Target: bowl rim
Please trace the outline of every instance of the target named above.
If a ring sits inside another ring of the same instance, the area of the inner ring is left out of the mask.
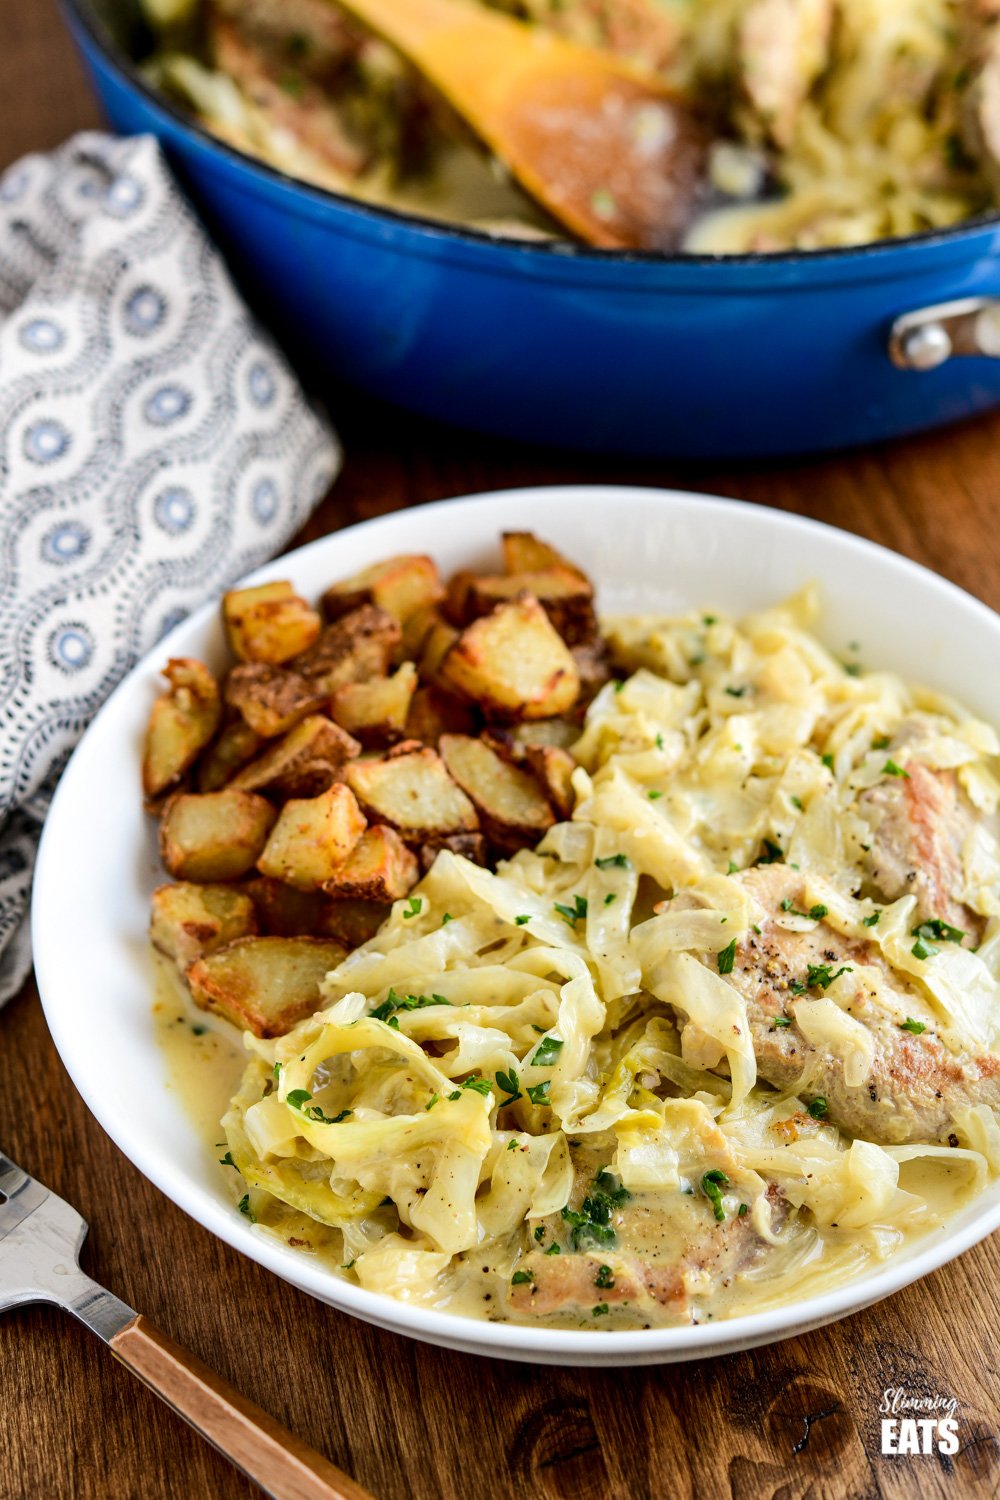
[[[100,54],[143,99],[201,145],[242,168],[298,193],[318,207],[330,202],[360,218],[412,230],[421,235],[537,261],[561,261],[585,265],[622,265],[703,267],[840,266],[880,259],[896,251],[952,244],[981,230],[1000,227],[1000,207],[948,226],[849,246],[723,254],[603,249],[568,240],[534,240],[505,237],[461,223],[425,217],[411,211],[372,203],[294,176],[211,133],[196,117],[146,81],[137,65],[97,17],[92,0],[59,0],[73,31],[75,22]]]
[[[61,877],[55,850],[62,803],[73,801],[74,769],[84,763],[88,743],[98,744],[91,727],[81,740],[60,780],[43,831],[37,862],[31,919],[37,981],[45,1016],[61,1059],[89,1109],[125,1155],[169,1199],[223,1241],[287,1281],[341,1311],[420,1340],[490,1356],[537,1362],[603,1365],[668,1362],[718,1354],[791,1337],[849,1315],[896,1292],[956,1258],[1000,1227],[1000,1183],[991,1186],[994,1200],[956,1229],[943,1225],[927,1234],[912,1253],[805,1299],[734,1318],[679,1327],[615,1332],[540,1328],[482,1320],[403,1302],[344,1282],[326,1269],[260,1233],[173,1163],[161,1140],[151,1153],[122,1125],[116,1108],[86,1075],[71,1044],[66,1046],[68,1008],[54,999],[60,985],[50,979],[54,964],[43,925]],[[546,505],[579,506],[581,494],[606,506],[622,500],[649,506],[695,507],[708,518],[723,522],[738,515],[811,540],[819,550],[831,542],[879,565],[889,579],[917,581],[930,597],[960,604],[969,621],[1000,642],[1000,616],[984,603],[930,569],[865,538],[811,518],[748,502],[679,490],[635,486],[578,484],[501,490],[456,497],[413,508],[430,538],[469,506],[496,506],[495,526],[513,500],[536,512]],[[202,638],[217,620],[217,600],[212,599],[185,619],[129,672],[97,715],[114,725],[115,706],[127,705],[138,685],[159,675],[158,665],[180,637]],[[242,583],[281,576],[299,557],[335,547],[344,536],[378,537],[409,511],[380,516],[319,538],[252,571]]]

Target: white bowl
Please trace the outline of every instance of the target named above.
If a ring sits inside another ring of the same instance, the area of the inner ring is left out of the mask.
[[[796,1304],[754,1315],[691,1327],[610,1333],[539,1329],[484,1322],[407,1305],[349,1284],[256,1229],[232,1207],[215,1162],[167,1084],[166,1065],[154,1035],[146,934],[149,892],[160,880],[154,840],[140,804],[139,759],[142,734],[167,656],[191,655],[222,664],[223,648],[218,606],[214,601],[176,628],[114,693],[82,741],[62,778],[46,824],[35,879],[32,926],[36,971],[48,1024],[61,1057],[88,1106],[119,1147],[167,1196],[220,1238],[303,1290],[367,1321],[432,1343],[476,1353],[557,1364],[604,1365],[665,1362],[746,1348],[806,1331],[869,1305],[944,1264],[1000,1226],[1000,1183],[993,1186],[940,1229],[856,1281]],[[503,492],[404,511],[328,536],[257,571],[252,579],[290,577],[307,597],[370,562],[399,552],[430,551],[445,571],[495,560],[502,529],[532,529],[564,550],[596,579],[602,609],[672,612],[698,606],[739,614],[775,601],[815,578],[821,583],[825,605],[819,633],[835,651],[856,640],[865,666],[884,666],[952,694],[981,716],[1000,724],[1000,674],[986,666],[1000,660],[1000,616],[930,572],[870,543],[811,521],[737,502],[667,491],[576,486]]]

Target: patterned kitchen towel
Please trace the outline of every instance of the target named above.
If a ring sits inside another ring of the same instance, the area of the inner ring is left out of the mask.
[[[36,842],[55,781],[77,739],[116,683],[159,638],[193,608],[280,549],[325,492],[340,465],[336,438],[309,407],[286,361],[254,323],[215,251],[174,184],[153,138],[118,140],[91,132],[76,137],[50,156],[29,156],[0,176],[0,1004],[19,988],[30,966],[27,911]]]

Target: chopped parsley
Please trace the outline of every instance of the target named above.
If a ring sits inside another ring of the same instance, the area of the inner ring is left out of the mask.
[[[662,751],[665,747],[664,740],[662,733],[658,732],[655,737],[655,745],[657,749]]]
[[[562,903],[554,903],[554,908],[569,925],[574,927],[579,920],[587,918],[588,904],[587,899],[577,894],[573,898],[573,906]]]
[[[793,794],[790,798],[791,803],[797,810],[802,811],[803,809],[803,804],[800,798]]]
[[[926,1029],[926,1024],[908,1017],[903,1023],[900,1023],[899,1029],[909,1032],[914,1035],[921,1035]]]
[[[888,749],[890,744],[890,740],[888,736],[879,736],[872,741],[872,750],[881,750]]]
[[[302,1089],[290,1091],[286,1097],[286,1102],[292,1107],[300,1111],[306,1103],[310,1100],[312,1096],[310,1091]]]
[[[779,1028],[786,1028],[791,1026],[792,1022],[790,1018],[783,1016],[777,1016],[773,1018],[773,1026]]]
[[[828,989],[836,979],[845,973],[853,971],[853,965],[843,965],[837,970],[833,972],[831,964],[826,963],[808,965],[805,984],[796,989],[795,981],[789,986],[797,993],[802,993],[804,989],[820,988],[824,990]]]
[[[862,669],[859,663],[850,662],[844,664],[844,669],[847,675],[855,678],[860,677]]]
[[[745,1202],[740,1204],[738,1210],[738,1217],[744,1217],[749,1211],[749,1205]]]
[[[734,860],[730,860],[726,871],[727,875],[732,875],[739,872],[739,867]]]
[[[966,935],[965,931],[949,925],[940,919],[934,918],[923,922],[912,930],[912,935],[919,938],[955,943],[960,945]]]
[[[596,1305],[592,1308],[592,1315],[595,1317],[606,1315],[609,1313],[609,1305],[603,1302],[602,1304]]]
[[[791,898],[784,898],[781,903],[781,909],[789,914],[817,921],[823,920],[828,914],[828,906],[821,904],[813,905],[808,912],[796,908]]]
[[[451,913],[445,912],[442,917],[441,926],[443,926],[454,920],[454,918]]]
[[[534,1279],[533,1274],[529,1271],[516,1271],[512,1277],[512,1284],[516,1285],[531,1284]]]
[[[746,685],[738,687],[727,686],[724,690],[726,694],[735,698],[741,698],[747,693],[748,689]]]
[[[450,1005],[451,1002],[440,994],[400,996],[390,987],[386,1000],[371,1013],[372,1018],[391,1025],[398,1011],[407,1012],[442,1005]]]
[[[283,1066],[281,1062],[275,1062],[273,1070],[273,1077],[275,1081],[279,1080],[280,1073]]]
[[[520,1088],[518,1075],[512,1067],[509,1072],[499,1071],[495,1074],[497,1086],[508,1096],[500,1101],[500,1107],[510,1104],[523,1097]]]
[[[826,1098],[822,1096],[817,1096],[808,1104],[807,1109],[808,1114],[815,1120],[821,1120],[827,1117],[828,1113],[828,1104]]]
[[[471,1090],[483,1096],[487,1095],[493,1090],[491,1081],[476,1073],[462,1082],[457,1089],[448,1096],[450,1103],[460,1098],[462,1090]]]
[[[763,853],[759,855],[755,863],[760,866],[784,861],[784,853],[778,844],[766,837],[763,841]]]
[[[595,866],[602,870],[613,868],[631,869],[631,864],[627,856],[623,853],[615,853],[617,854],[595,859]]]
[[[734,938],[727,946],[718,953],[717,958],[718,972],[721,974],[728,974],[732,972],[734,964],[736,947],[736,939]]]
[[[603,906],[608,906],[614,903],[617,898],[616,892],[610,892],[605,895]]]
[[[544,1037],[537,1047],[531,1061],[532,1065],[539,1066],[545,1066],[554,1063],[558,1058],[564,1045],[564,1039],[550,1035]]]
[[[658,800],[664,795],[662,791],[652,789],[647,791],[647,796],[649,800]]]
[[[707,614],[702,617],[703,623],[706,627],[710,627],[716,623],[717,623],[717,616],[711,614]]]
[[[219,1159],[219,1164],[236,1168],[236,1164],[233,1159],[230,1151],[227,1150],[223,1158]]]
[[[534,1229],[534,1237],[535,1241],[540,1243],[545,1238],[546,1229],[545,1225],[541,1224]]]
[[[715,1219],[719,1222],[724,1222],[726,1216],[722,1200],[722,1191],[728,1184],[728,1179],[725,1173],[718,1169],[712,1169],[703,1175],[701,1181],[702,1190],[712,1204]]]
[[[528,1087],[527,1092],[529,1099],[533,1104],[541,1106],[548,1106],[550,1102],[548,1097],[551,1081],[547,1079],[535,1085]]]
[[[895,777],[909,779],[909,773],[897,764],[893,759],[889,758],[883,767],[883,774]]]
[[[342,1264],[340,1268],[346,1271],[352,1269],[356,1263],[357,1257],[354,1257],[349,1263]]]
[[[918,937],[911,950],[913,956],[920,960],[924,960],[932,956],[937,955],[940,951],[939,947],[932,943]]]
[[[615,1286],[615,1278],[611,1267],[606,1264],[602,1264],[597,1271],[594,1284],[600,1289],[609,1289]]]
[[[238,1208],[241,1213],[248,1218],[251,1223],[256,1223],[256,1216],[251,1209],[249,1199],[249,1193],[243,1195],[238,1204]]]
[[[876,912],[864,918],[862,925],[868,928],[873,928],[878,925],[881,914],[880,912]]]
[[[520,926],[526,925],[531,919],[530,914],[520,914],[515,917],[515,925]]]
[[[425,1111],[429,1112],[439,1100],[440,1096],[438,1092],[435,1092],[425,1107]]]
[[[834,770],[834,756],[830,753],[826,753],[821,756],[822,764],[832,771]]]
[[[557,1255],[561,1253],[561,1246],[555,1242],[544,1252],[548,1256]]]
[[[404,919],[409,919],[420,914],[423,908],[423,900],[419,897],[410,897],[407,902],[407,908],[403,913]]]
[[[591,1242],[606,1246],[613,1246],[616,1242],[616,1235],[612,1223],[612,1213],[632,1196],[607,1170],[602,1170],[593,1181],[591,1190],[582,1202],[580,1211],[565,1207],[562,1211],[562,1218],[572,1227],[572,1243],[574,1249],[580,1249],[584,1244]]]

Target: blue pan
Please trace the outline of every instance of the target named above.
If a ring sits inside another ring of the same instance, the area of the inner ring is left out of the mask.
[[[295,355],[320,374],[344,378],[391,402],[470,428],[569,447],[682,457],[757,456],[860,445],[962,419],[1000,403],[1000,358],[1000,311],[1000,219],[992,215],[943,232],[831,252],[713,258],[600,252],[572,245],[502,242],[477,231],[448,227],[307,186],[221,143],[145,84],[127,53],[127,9],[117,0],[64,0],[66,13],[109,120],[119,132],[155,134],[257,308]]]

